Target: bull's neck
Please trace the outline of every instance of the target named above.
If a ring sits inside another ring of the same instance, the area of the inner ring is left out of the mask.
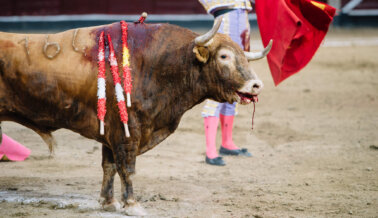
[[[157,25],[129,25],[129,37],[134,39],[130,41],[129,46],[131,53],[134,57],[134,70],[136,69],[141,73],[135,77],[135,82],[141,92],[136,94],[144,108],[151,113],[147,114],[152,118],[157,117],[166,112],[172,114],[172,117],[180,116],[186,111],[205,99],[206,87],[201,79],[200,66],[199,62],[195,60],[195,56],[193,52],[194,40],[196,34],[187,29],[167,24],[159,24]]]
[[[161,90],[168,94],[168,98],[172,101],[166,102],[176,109],[178,113],[183,113],[189,109],[203,101],[205,98],[206,92],[206,86],[201,76],[201,65],[195,58],[193,51],[193,44],[191,42],[169,54],[166,54],[165,59],[162,70],[158,74],[156,78]]]
[[[151,104],[144,103],[145,109],[151,112],[149,115],[152,120],[159,119],[161,124],[168,122],[174,122],[179,121],[184,112],[190,109],[204,100],[206,95],[206,87],[202,79],[200,71],[200,66],[199,62],[195,60],[195,56],[192,51],[193,47],[193,42],[189,42],[176,49],[169,48],[160,52],[147,61],[149,66],[144,65],[142,70],[144,77],[141,82],[143,88],[144,96],[148,96],[148,99],[144,98],[144,101],[150,101]],[[150,108],[151,105],[155,108]]]

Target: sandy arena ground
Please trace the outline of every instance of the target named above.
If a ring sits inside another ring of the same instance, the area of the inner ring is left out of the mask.
[[[137,173],[134,178],[135,193],[138,199],[148,212],[150,217],[378,217],[378,29],[353,29],[349,30],[332,30],[312,61],[302,72],[290,78],[275,88],[265,59],[254,64],[256,71],[266,84],[256,106],[255,129],[251,130],[252,105],[239,107],[239,114],[235,120],[234,139],[238,146],[247,148],[254,154],[251,158],[225,157],[226,167],[216,167],[205,164],[205,151],[203,121],[200,115],[202,103],[186,113],[175,133],[157,147],[137,158]],[[37,134],[15,123],[3,122],[3,132],[33,150],[31,156],[24,162],[0,162],[0,217],[122,217],[121,213],[103,212],[97,202],[102,180],[101,157],[101,144],[67,130],[60,130],[54,133],[58,143],[55,158],[51,159],[46,146]],[[117,176],[115,191],[119,200],[120,184]],[[218,134],[218,146],[220,143],[220,134]],[[253,37],[258,37],[255,31]]]

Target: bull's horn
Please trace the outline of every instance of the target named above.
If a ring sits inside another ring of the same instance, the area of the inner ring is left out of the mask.
[[[272,47],[273,41],[272,39],[271,39],[268,44],[263,51],[257,52],[244,52],[246,57],[247,57],[248,61],[258,60],[259,59],[264,58],[268,54]]]
[[[203,35],[201,35],[195,38],[195,44],[200,46],[204,46],[207,43],[214,37],[218,30],[222,22],[223,16],[220,16],[216,18],[215,17],[214,24],[211,30]]]

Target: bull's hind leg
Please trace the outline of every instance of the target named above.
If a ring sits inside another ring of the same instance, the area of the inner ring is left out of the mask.
[[[144,210],[134,197],[132,183],[132,175],[135,174],[135,165],[136,161],[137,151],[133,146],[125,145],[121,145],[114,149],[115,160],[117,168],[118,173],[120,177],[122,188],[121,187],[122,196],[122,200],[124,204],[125,214],[132,216],[142,216],[147,215],[146,211]]]
[[[103,144],[102,147],[102,160],[103,176],[103,180],[101,192],[101,198],[100,200],[104,209],[104,210],[111,211],[115,211],[120,209],[120,205],[116,199],[115,199],[113,194],[114,192],[114,178],[116,171],[116,166],[115,164],[112,150],[107,147]]]

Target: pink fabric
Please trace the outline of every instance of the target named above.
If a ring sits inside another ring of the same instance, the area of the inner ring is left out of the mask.
[[[10,160],[13,161],[22,161],[26,159],[29,155],[31,153],[30,149],[27,148],[22,145],[16,141],[4,134],[2,136],[2,142],[0,146],[0,160],[2,159],[4,155]]]
[[[232,137],[232,132],[233,126],[234,116],[226,116],[221,114],[220,117],[222,133],[222,145],[224,148],[232,150],[239,149],[234,143]]]
[[[218,155],[216,149],[216,137],[219,120],[219,118],[215,116],[211,116],[204,118],[204,122],[206,141],[206,154],[208,158],[212,159],[218,157]]]

